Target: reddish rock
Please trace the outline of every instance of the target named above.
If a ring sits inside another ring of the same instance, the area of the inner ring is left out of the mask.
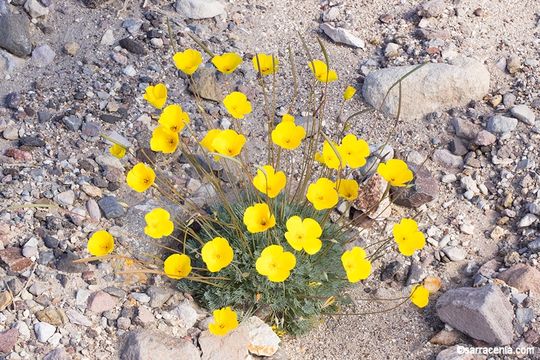
[[[32,154],[29,152],[25,151],[15,148],[10,148],[5,151],[5,155],[14,159],[18,161],[31,161],[32,159]]]
[[[7,353],[11,352],[17,341],[19,335],[19,331],[17,329],[13,328],[6,331],[0,333],[0,354],[3,353]]]
[[[437,197],[439,189],[437,180],[433,177],[431,173],[426,167],[419,165],[412,164],[408,167],[414,172],[413,186],[409,187],[392,188],[391,194],[393,203],[397,205],[412,208],[417,208],[427,203],[432,201]]]
[[[116,306],[117,300],[113,297],[107,293],[103,291],[98,291],[89,297],[87,309],[93,312],[97,313],[101,313],[106,311],[111,310]]]
[[[21,254],[21,249],[15,247],[12,247],[0,250],[0,259],[5,263],[6,263],[10,271],[17,272],[22,272],[28,268],[32,265],[32,261]]]
[[[499,275],[498,278],[502,280],[511,286],[523,292],[530,291],[532,295],[537,297],[540,296],[540,271],[533,267],[525,264],[520,263],[513,266]]]

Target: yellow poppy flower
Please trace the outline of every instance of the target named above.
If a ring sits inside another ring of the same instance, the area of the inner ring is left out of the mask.
[[[342,254],[341,260],[347,276],[349,282],[354,283],[364,279],[368,278],[371,272],[372,268],[371,262],[366,258],[366,253],[364,249],[360,247],[354,247],[350,250],[346,251]]]
[[[168,256],[163,265],[164,271],[166,275],[170,278],[177,279],[181,279],[187,277],[192,270],[190,258],[184,254],[173,254]]]
[[[146,226],[144,229],[145,234],[151,237],[156,239],[161,238],[164,236],[168,236],[172,233],[174,229],[174,225],[170,218],[169,212],[164,209],[160,208],[155,208],[150,212],[145,215]]]
[[[114,239],[112,235],[108,232],[104,230],[99,230],[92,235],[88,241],[87,245],[87,249],[91,255],[96,256],[102,256],[110,254],[114,249]]]
[[[237,314],[229,306],[224,308],[218,309],[213,311],[213,322],[208,325],[209,330],[211,334],[219,336],[223,336],[238,327],[238,323]]]
[[[355,88],[351,86],[347,86],[343,94],[343,97],[345,101],[349,100],[355,95],[356,91],[356,89]]]
[[[335,183],[330,180],[326,178],[319,178],[316,182],[309,185],[306,196],[308,200],[312,203],[315,209],[318,210],[328,209],[334,207],[338,202],[338,194],[335,187]]]
[[[424,286],[417,284],[412,288],[410,296],[411,302],[415,305],[420,308],[423,308],[427,306],[429,302],[429,291]]]
[[[340,146],[340,153],[343,159],[347,164],[351,168],[356,168],[364,166],[366,163],[366,158],[370,155],[370,151],[369,146],[366,141],[361,139],[357,139],[355,135],[351,134],[347,134],[343,139]]]
[[[400,223],[394,225],[393,229],[393,233],[394,239],[398,245],[398,248],[401,253],[406,256],[412,256],[416,250],[422,249],[425,245],[425,237],[423,233],[418,230],[418,226],[415,220],[408,218],[403,218]]]
[[[179,138],[178,133],[173,132],[169,130],[164,126],[160,125],[154,129],[150,142],[150,146],[151,150],[158,152],[169,153],[175,152],[178,146],[179,142]]]
[[[245,94],[240,92],[236,91],[229,94],[224,98],[223,103],[226,109],[230,115],[237,119],[243,119],[245,115],[252,112],[252,107]]]
[[[341,147],[334,142],[330,143],[326,139],[323,144],[322,157],[323,162],[328,168],[333,169],[338,169],[343,168],[345,163],[341,153]]]
[[[142,192],[146,191],[149,187],[153,185],[156,177],[155,172],[148,166],[143,163],[138,163],[129,171],[126,177],[126,181],[129,187],[138,192]]]
[[[272,74],[278,70],[279,61],[276,56],[260,53],[254,56],[252,61],[255,71],[261,74],[266,76]]]
[[[126,148],[120,145],[115,143],[109,149],[110,154],[119,159],[123,158],[125,156],[126,152]]]
[[[200,141],[201,146],[203,146],[207,151],[212,152],[216,152],[216,150],[213,145],[213,143],[214,139],[223,131],[220,129],[212,129],[207,132],[207,133],[204,138]]]
[[[311,63],[310,61],[308,65],[317,80],[321,82],[332,82],[338,79],[338,76],[335,70],[329,70],[326,63],[320,60],[313,60]]]
[[[295,120],[294,116],[291,115],[287,113],[282,116],[281,122],[290,122],[294,123],[295,121]]]
[[[173,59],[176,67],[183,72],[188,75],[192,75],[198,68],[202,62],[202,56],[200,52],[196,50],[192,49],[188,49],[182,52],[178,52],[174,54]]]
[[[276,222],[275,218],[272,214],[269,207],[266,203],[257,203],[252,206],[248,207],[244,212],[243,221],[247,228],[250,233],[256,233],[263,232],[275,226]]]
[[[389,159],[386,163],[382,163],[378,165],[377,169],[377,173],[383,177],[391,186],[402,187],[412,180],[414,176],[412,171],[410,170],[405,162],[399,159]]]
[[[214,56],[211,61],[214,65],[221,73],[228,74],[232,73],[242,62],[242,57],[235,53],[225,53],[223,54]]]
[[[275,172],[275,169],[270,165],[263,166],[264,172],[260,169],[257,170],[257,175],[253,179],[253,184],[256,189],[271,198],[275,198],[286,185],[286,174],[282,171]]]
[[[202,259],[205,263],[207,267],[210,272],[217,272],[229,265],[232,261],[234,255],[233,250],[226,239],[221,237],[216,237],[209,241],[203,246],[201,251]]]
[[[304,128],[289,121],[285,121],[278,124],[272,132],[271,136],[273,143],[285,149],[290,150],[296,149],[301,143],[301,141],[306,137],[306,132]]]
[[[190,121],[188,114],[182,110],[181,106],[176,104],[172,104],[167,106],[162,112],[158,120],[159,124],[163,126],[167,129],[172,132],[177,133],[181,132],[184,128]]]
[[[229,129],[222,131],[216,135],[212,142],[212,146],[217,153],[228,156],[233,157],[239,155],[243,147],[246,142],[246,138],[242,134],[238,134],[236,131]]]
[[[296,266],[296,257],[290,252],[284,251],[283,247],[278,245],[270,245],[263,250],[260,256],[256,261],[256,269],[259,274],[267,277],[270,282],[284,282],[290,275],[291,270]]]
[[[167,99],[167,89],[165,85],[160,83],[154,86],[150,85],[146,88],[143,98],[149,102],[153,106],[159,109],[163,107]]]
[[[341,179],[337,184],[337,188],[338,194],[344,198],[349,201],[353,201],[357,199],[359,190],[359,185],[355,180],[351,179]]]
[[[322,241],[319,239],[322,234],[322,229],[318,222],[311,218],[306,218],[302,220],[299,216],[291,216],[286,223],[287,232],[284,234],[287,241],[295,250],[299,251],[303,250],[310,255],[316,254],[322,247]]]

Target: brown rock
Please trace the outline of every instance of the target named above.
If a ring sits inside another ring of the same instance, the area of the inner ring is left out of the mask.
[[[392,188],[392,200],[394,204],[410,208],[417,208],[427,203],[432,201],[437,197],[439,188],[437,180],[432,175],[430,171],[425,166],[411,164],[410,167],[414,174],[413,187]]]
[[[0,251],[0,259],[5,263],[6,263],[10,271],[17,272],[22,272],[27,269],[32,265],[32,261],[29,259],[24,257],[21,252],[21,248],[11,247],[1,250]]]
[[[368,216],[369,218],[374,219],[384,218],[390,215],[391,209],[388,198],[385,194],[387,183],[380,175],[375,174],[366,181],[359,184],[359,190],[358,197],[352,204],[353,208],[360,211]],[[359,173],[354,173],[353,178],[357,181],[363,177]]]
[[[47,308],[36,312],[36,316],[38,319],[40,321],[48,323],[52,325],[59,326],[68,322],[67,316],[65,314],[63,310],[55,307],[51,306]]]
[[[1,293],[0,291],[0,311],[2,311],[5,309],[12,303],[13,299],[13,298],[10,292],[6,291],[2,291]]]
[[[3,353],[7,353],[11,352],[17,341],[19,335],[19,331],[13,328],[6,331],[0,333],[0,354]]]
[[[221,102],[225,96],[225,92],[224,85],[218,82],[217,73],[213,68],[205,67],[201,67],[193,76],[193,81],[190,85],[189,90],[193,93],[205,99],[210,100],[217,102]]]
[[[523,292],[529,291],[532,295],[537,297],[540,296],[540,272],[535,268],[525,264],[520,263],[513,266],[499,275],[498,278],[502,280],[509,285]]]

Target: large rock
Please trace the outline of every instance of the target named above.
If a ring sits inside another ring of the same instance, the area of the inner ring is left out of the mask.
[[[26,57],[30,55],[32,51],[32,46],[29,33],[29,23],[28,19],[25,15],[15,14],[7,14],[5,15],[0,15],[0,48],[4,48],[12,54],[19,57]]]
[[[522,263],[514,265],[507,270],[501,273],[498,277],[509,285],[523,292],[529,291],[534,296],[540,296],[540,271],[533,267]]]
[[[489,90],[490,75],[487,69],[478,61],[470,58],[462,57],[456,57],[451,64],[430,63],[418,69],[402,81],[401,115],[405,118],[411,119],[421,117],[429,113],[466,104],[472,100],[481,99]],[[381,108],[384,113],[396,116],[399,102],[399,86],[397,85],[391,90],[383,105],[383,100],[390,87],[406,74],[415,69],[416,65],[395,67],[380,70],[370,73],[366,78],[362,89],[365,100],[377,109]]]
[[[181,338],[175,338],[161,333],[150,331],[138,331],[127,333],[120,348],[119,355],[120,360],[152,360],[156,359],[163,360],[200,360],[199,351],[192,342]]]
[[[181,13],[187,17],[191,19],[202,19],[215,17],[221,15],[225,16],[226,12],[225,5],[221,1],[215,0],[177,0],[175,4],[175,8],[177,12]]]
[[[449,290],[438,299],[436,306],[437,315],[446,323],[458,330],[470,336],[475,339],[481,340],[491,345],[507,345],[512,343],[514,335],[512,322],[513,318],[513,309],[508,299],[499,288],[493,285],[489,285],[481,288],[474,288],[466,287]]]

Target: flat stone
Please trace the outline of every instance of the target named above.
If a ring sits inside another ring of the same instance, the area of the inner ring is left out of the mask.
[[[5,354],[10,353],[16,344],[19,336],[19,332],[16,328],[11,328],[11,329],[1,332],[0,333],[0,353],[4,353]]]
[[[124,170],[122,169],[124,168],[122,162],[117,158],[113,156],[107,155],[98,155],[95,159],[96,163],[103,167],[110,167]]]
[[[530,292],[532,296],[536,297],[540,297],[540,271],[533,267],[525,264],[520,263],[515,265],[498,275],[498,278],[502,280],[510,286],[514,287],[522,292]]]
[[[489,131],[496,134],[504,134],[513,131],[517,127],[518,121],[516,118],[508,117],[501,115],[495,115],[490,117],[485,128]]]
[[[226,16],[226,9],[224,3],[220,1],[216,0],[176,0],[175,7],[176,11],[191,19],[201,19],[210,18],[218,16]]]
[[[465,139],[470,140],[474,139],[477,135],[482,129],[480,126],[467,119],[459,118],[452,118],[451,123],[454,129],[457,136]]]
[[[63,205],[70,206],[74,204],[75,198],[75,194],[73,190],[68,190],[63,192],[59,193],[55,196],[55,201],[60,204]]]
[[[92,326],[92,323],[88,318],[78,311],[74,309],[67,309],[66,314],[71,323],[83,326],[88,327]]]
[[[63,118],[62,121],[67,128],[72,131],[75,131],[79,130],[82,124],[82,120],[78,117],[74,115],[70,115]]]
[[[5,49],[12,54],[19,57],[26,57],[30,55],[32,51],[32,46],[29,31],[29,22],[27,17],[23,14],[6,14],[4,15],[0,15],[0,35],[0,47]]]
[[[458,169],[462,167],[464,163],[462,157],[452,154],[449,150],[445,149],[436,149],[433,154],[433,160],[439,164],[445,167],[450,168],[454,168]]]
[[[117,299],[113,297],[107,293],[103,291],[98,291],[91,296],[88,300],[88,304],[87,309],[95,313],[100,313],[114,309],[117,303]]]
[[[198,71],[194,73],[192,82],[190,82],[189,89],[192,93],[196,94],[204,99],[213,101],[217,102],[221,102],[225,96],[227,90],[224,84],[218,82],[217,73],[214,68],[206,67],[201,67]]]
[[[93,199],[89,199],[86,203],[86,209],[91,219],[97,222],[101,219],[101,212],[98,203]]]
[[[412,73],[402,81],[401,114],[404,119],[413,119],[422,117],[430,113],[468,104],[472,100],[481,100],[489,90],[490,74],[483,64],[473,59],[458,56],[452,60],[450,64],[428,63]],[[397,85],[390,92],[384,104],[382,104],[384,97],[392,85],[406,74],[418,67],[414,65],[387,68],[369,73],[365,79],[362,91],[365,100],[375,108],[381,108],[384,113],[396,116],[399,102],[399,90]]]
[[[342,28],[337,28],[327,23],[323,23],[319,26],[322,32],[327,35],[333,41],[337,43],[344,44],[352,47],[364,49],[365,47],[365,42],[361,39],[354,35],[346,29]]]
[[[392,202],[397,205],[412,208],[417,208],[436,199],[438,192],[438,182],[427,168],[423,166],[411,164],[409,167],[414,173],[413,187],[399,188],[392,188]]]
[[[56,326],[60,326],[68,322],[68,320],[63,310],[59,308],[52,306],[48,307],[35,313],[38,320]]]
[[[19,273],[23,272],[27,269],[32,265],[32,261],[22,255],[21,249],[16,247],[12,247],[0,250],[0,260],[1,260],[8,265],[8,270]]]
[[[69,273],[81,273],[88,270],[87,264],[83,263],[75,263],[72,261],[80,259],[79,257],[72,252],[68,251],[61,254],[55,261],[55,265],[58,271]]]
[[[468,287],[453,289],[448,291],[439,297],[436,304],[436,312],[440,319],[455,329],[464,333],[475,339],[483,341],[491,345],[507,345],[512,343],[514,335],[512,322],[514,315],[512,306],[507,298],[499,288],[493,285],[488,285],[480,288],[472,288]]]
[[[524,123],[528,125],[534,125],[536,120],[534,111],[529,107],[525,105],[517,105],[513,107],[512,107],[510,111],[513,116]]]
[[[114,196],[106,196],[99,200],[98,204],[104,215],[107,219],[111,219],[118,218],[124,216],[126,212],[124,208],[122,207]]]
[[[146,293],[149,295],[150,299],[149,305],[154,308],[159,308],[164,304],[174,295],[174,291],[171,289],[158,286],[151,286],[147,289]]]
[[[127,50],[131,53],[139,55],[145,55],[146,53],[147,52],[142,43],[139,42],[130,38],[124,38],[119,40],[119,45],[123,48]]]
[[[448,257],[451,261],[461,261],[465,259],[467,255],[467,251],[462,248],[453,246],[447,246],[442,249],[442,250]]]
[[[19,143],[21,147],[44,147],[46,144],[44,140],[36,136],[25,136],[19,139]]]
[[[182,338],[172,337],[162,333],[147,330],[143,331],[130,332],[126,334],[122,342],[119,352],[119,356],[120,360],[152,360],[156,359],[165,360],[200,360],[200,354],[198,349],[192,342]]]
[[[114,43],[115,42],[114,33],[112,29],[107,29],[109,30],[106,30],[101,39],[100,44],[103,45],[108,46],[112,46]]]
[[[52,325],[41,321],[34,324],[34,331],[38,340],[39,341],[44,343],[52,337],[56,331],[56,327]]]

